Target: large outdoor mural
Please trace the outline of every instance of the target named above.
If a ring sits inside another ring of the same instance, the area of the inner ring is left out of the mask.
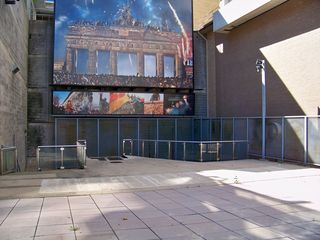
[[[110,92],[78,91],[53,91],[53,114],[56,115],[130,115],[193,115],[194,109],[194,99],[193,95],[170,94],[152,93],[142,93]]]
[[[192,28],[192,0],[60,0],[55,0],[55,37],[53,83],[55,85],[138,87],[165,88],[193,89],[193,51]]]

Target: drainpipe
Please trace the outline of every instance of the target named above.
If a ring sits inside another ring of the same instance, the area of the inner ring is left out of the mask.
[[[208,59],[209,61],[208,52],[209,52],[208,49],[208,41],[206,37],[199,31],[198,32],[199,36],[203,39],[205,40],[206,50],[206,96],[207,100],[206,102],[207,116],[205,117],[209,117],[209,105],[208,88],[208,78],[209,80],[208,75],[209,63]]]

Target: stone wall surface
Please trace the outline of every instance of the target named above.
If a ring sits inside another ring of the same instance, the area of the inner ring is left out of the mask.
[[[28,93],[28,141],[27,146],[28,152],[28,156],[35,156],[35,150],[38,145],[50,145],[54,144],[54,120],[51,116],[51,90],[50,85],[52,82],[52,71],[53,67],[52,63],[53,55],[53,31],[54,27],[52,21],[32,20],[34,21],[30,21],[29,44],[29,70]]]
[[[0,4],[0,145],[17,146],[18,152],[18,159],[22,170],[25,166],[27,122],[27,89],[28,67],[28,38],[29,22],[26,1],[22,1],[18,2],[14,5],[8,5],[1,1]],[[16,67],[18,67],[20,71],[14,74],[12,71]]]

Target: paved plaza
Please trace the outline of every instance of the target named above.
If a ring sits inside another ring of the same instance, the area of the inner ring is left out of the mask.
[[[62,239],[93,240],[98,239],[141,240],[161,239],[172,240],[204,239],[208,240],[255,239],[320,239],[320,195],[318,190],[320,182],[320,169],[256,160],[232,161],[209,163],[199,163],[133,158],[120,163],[89,162],[87,170],[70,170],[0,176],[1,189],[0,212],[0,240],[17,239],[55,240]],[[6,199],[3,192],[7,193],[10,199]],[[23,187],[25,191],[18,193]]]

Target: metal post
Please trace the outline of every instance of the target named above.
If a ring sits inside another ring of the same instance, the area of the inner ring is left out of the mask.
[[[178,139],[178,122],[176,118],[175,120],[175,141],[179,140]],[[177,159],[177,146],[178,148],[177,144],[178,146],[177,142],[175,142],[174,147],[174,159]]]
[[[38,171],[41,171],[40,164],[40,148],[37,148],[36,153],[37,162],[38,166]]]
[[[220,159],[220,145],[218,141],[217,146],[217,161],[221,160]]]
[[[122,147],[122,154],[125,155],[125,140],[123,140]]]
[[[154,142],[155,152],[155,158],[157,158],[157,141]]]
[[[144,155],[145,143],[143,139],[142,142],[142,151],[141,156],[144,157]]]
[[[61,164],[60,169],[64,169],[64,148],[62,147],[60,148],[61,154]]]
[[[118,141],[117,148],[117,154],[119,157],[120,153],[120,146],[121,142],[120,144],[121,139],[119,138],[121,138],[120,133],[120,120],[118,117],[117,122],[117,131],[118,139],[117,143]]]
[[[79,120],[77,117],[76,122],[76,138],[78,141],[79,137]],[[57,143],[56,144],[57,146]]]
[[[4,153],[2,149],[0,147],[0,156],[1,166],[1,170],[0,174],[2,175],[4,172],[4,168],[3,170],[4,166]]]
[[[308,118],[306,115],[304,118],[304,164],[307,164],[308,162]]]
[[[58,125],[57,122],[59,120],[55,118],[55,145],[57,145],[57,139],[58,135],[57,132],[58,132],[57,125]]]
[[[133,153],[133,140],[130,141],[131,145],[131,150],[130,148],[131,152],[130,154],[132,157]]]
[[[281,160],[284,161],[284,145],[285,133],[284,129],[285,131],[284,123],[285,125],[284,118],[285,117],[282,117],[281,122]]]
[[[84,151],[84,157],[85,163],[84,168],[88,167],[86,165],[87,160],[86,155],[87,157],[86,152],[87,148],[85,144]]]
[[[233,128],[232,133],[232,140],[235,140],[235,119],[233,116],[232,121],[232,130]]]
[[[171,143],[172,142],[168,141],[168,159],[171,159]]]
[[[235,158],[235,141],[232,142],[233,148],[233,161]]]
[[[138,144],[137,149],[138,147],[137,151],[138,149],[138,157],[140,154],[140,120],[138,117],[137,122],[138,125],[137,130],[137,134]],[[144,148],[142,151],[142,157],[144,154]]]
[[[262,89],[262,159],[265,159],[266,153],[266,139],[265,135],[266,133],[266,83],[265,64],[265,60],[261,60],[261,66],[260,71],[261,71]]]
[[[203,162],[203,144],[201,141],[200,146],[200,161]]]
[[[247,157],[248,159],[250,146],[249,139],[249,119],[247,116],[246,120],[247,118],[246,122],[246,126],[247,130],[246,128],[247,132],[246,130],[246,135],[247,145],[246,143],[247,147]]]
[[[100,157],[100,119],[97,119],[97,145],[98,157]]]
[[[14,160],[15,166],[15,171],[18,172],[18,164],[19,166],[18,161],[18,152],[16,147],[15,152],[15,162]]]
[[[186,142],[184,142],[183,145],[183,160],[186,160]]]

